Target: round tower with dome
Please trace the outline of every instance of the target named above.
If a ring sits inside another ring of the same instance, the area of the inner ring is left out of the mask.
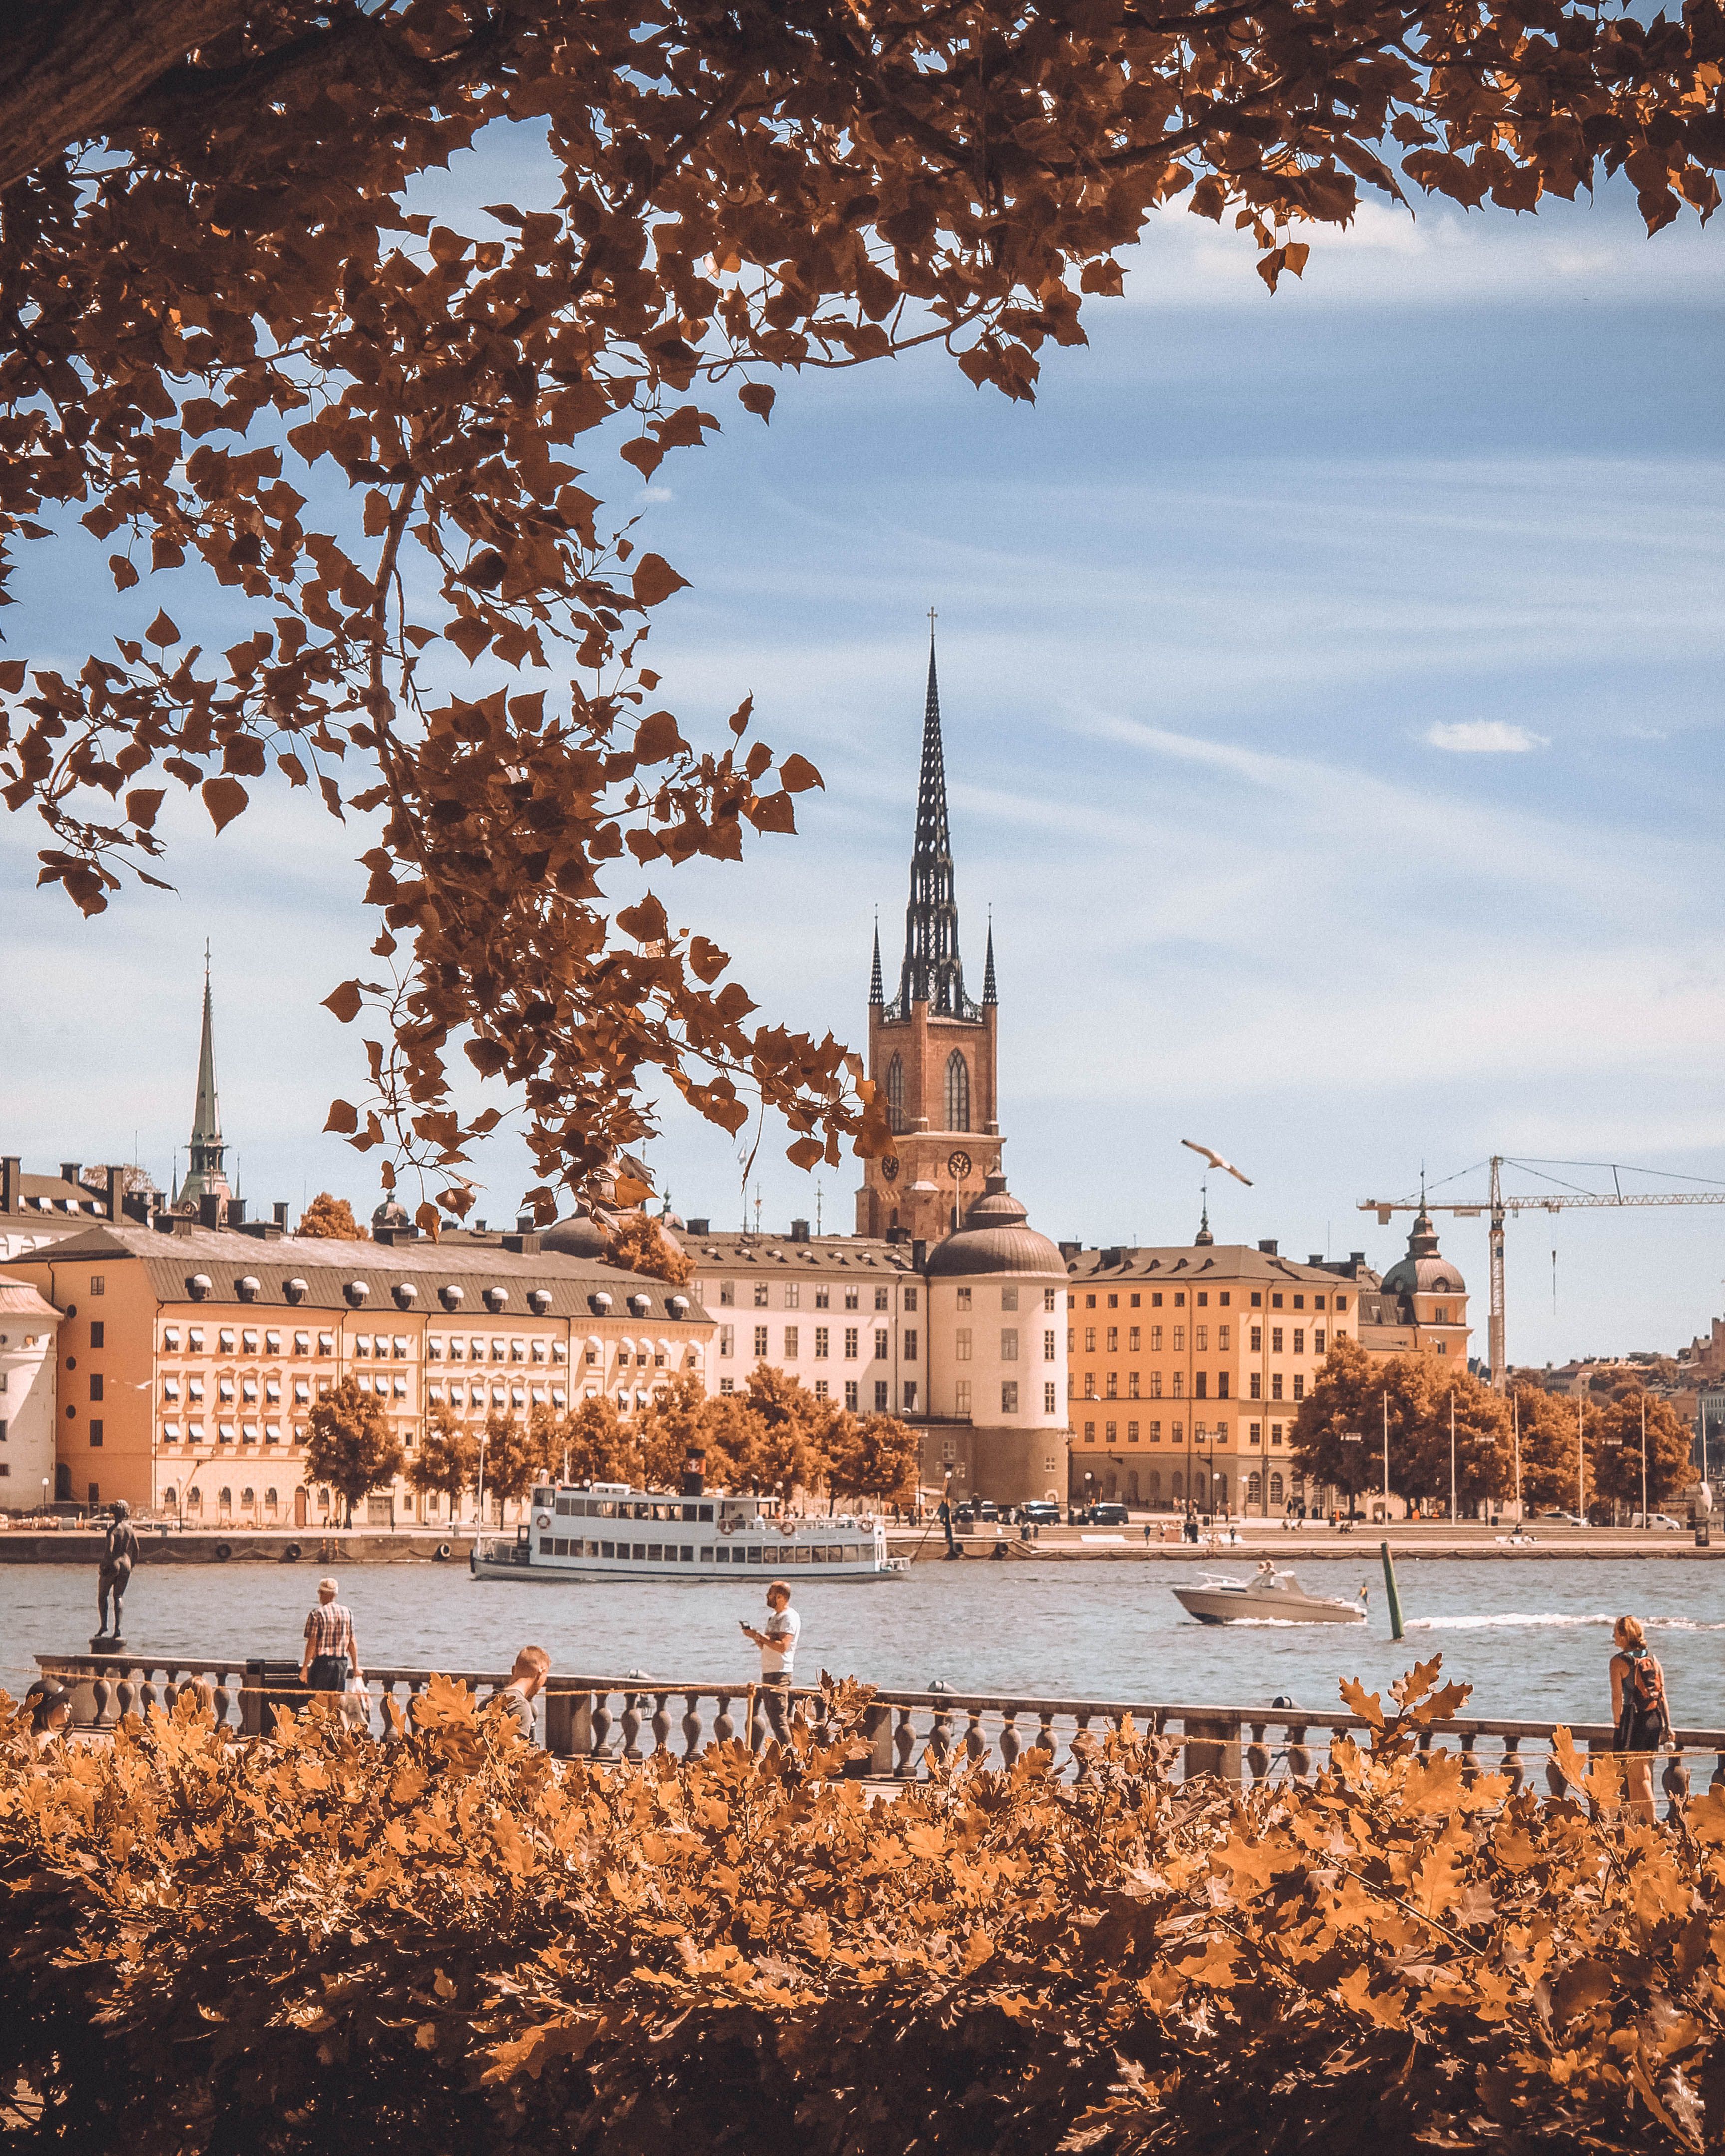
[[[1055,1244],[1029,1225],[1025,1207],[1009,1194],[1004,1173],[989,1174],[982,1195],[968,1208],[962,1227],[930,1250],[926,1259],[928,1409],[922,1430],[922,1481],[938,1489],[950,1472],[952,1497],[986,1496],[1004,1506],[1035,1499],[1062,1500],[1066,1491],[1068,1440],[1065,1371],[1067,1265]]]

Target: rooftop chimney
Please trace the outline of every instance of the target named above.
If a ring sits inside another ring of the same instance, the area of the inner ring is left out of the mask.
[[[79,1184],[81,1173],[81,1164],[74,1162],[64,1162],[59,1165],[62,1181],[74,1187]]]
[[[18,1210],[21,1191],[21,1157],[7,1155],[0,1163],[0,1209],[8,1214]]]
[[[220,1193],[205,1192],[199,1196],[198,1214],[198,1225],[208,1229],[218,1229],[221,1224],[223,1201]]]
[[[710,1218],[690,1218],[686,1224],[688,1231],[691,1235],[701,1238],[706,1238],[711,1232]]]
[[[795,1219],[791,1222],[789,1239],[793,1244],[807,1244],[809,1240],[809,1222],[805,1219]]]
[[[1260,1253],[1272,1256],[1277,1255],[1278,1245],[1276,1239],[1260,1240],[1257,1246]]]
[[[1312,1266],[1322,1266],[1325,1261],[1323,1253],[1313,1253],[1309,1255],[1307,1263]]]
[[[289,1226],[290,1208],[288,1201],[276,1201],[273,1206],[273,1214],[275,1224],[285,1233]]]
[[[231,1197],[227,1200],[226,1214],[226,1224],[229,1228],[237,1229],[244,1225],[245,1221],[246,1202],[243,1198]]]
[[[1061,1241],[1058,1245],[1060,1254],[1069,1263],[1079,1255],[1083,1247],[1081,1241],[1068,1240]]]
[[[105,1173],[107,1220],[111,1224],[120,1221],[123,1216],[125,1204],[125,1171],[120,1168],[110,1165]]]
[[[912,1266],[916,1271],[921,1272],[926,1265],[927,1249],[927,1240],[914,1238],[911,1244]]]

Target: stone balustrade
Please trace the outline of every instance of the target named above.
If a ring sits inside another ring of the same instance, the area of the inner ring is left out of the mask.
[[[880,1690],[865,1709],[860,1736],[869,1750],[846,1770],[880,1784],[913,1783],[956,1763],[1007,1768],[1033,1748],[1048,1754],[1052,1774],[1081,1783],[1094,1775],[1106,1732],[1127,1724],[1170,1742],[1178,1774],[1218,1774],[1244,1786],[1313,1775],[1338,1737],[1368,1742],[1368,1724],[1348,1712],[1293,1708],[1038,1698],[964,1692]],[[542,1738],[552,1754],[627,1767],[663,1754],[681,1762],[739,1737],[758,1751],[771,1735],[761,1689],[747,1682],[673,1682],[638,1672],[624,1676],[552,1675],[540,1700]],[[85,1655],[37,1657],[45,1678],[73,1691],[76,1727],[98,1732],[156,1704],[168,1711],[187,1686],[217,1721],[239,1736],[265,1733],[275,1706],[301,1707],[311,1696],[299,1682],[296,1662],[177,1661]],[[1421,1748],[1456,1754],[1465,1775],[1504,1774],[1516,1791],[1543,1782],[1553,1796],[1565,1787],[1552,1748],[1557,1722],[1459,1717],[1432,1724]],[[1725,1787],[1725,1730],[1682,1727],[1662,1759],[1660,1782],[1673,1820],[1690,1793],[1692,1772]],[[357,1718],[381,1733],[382,1700],[393,1698],[405,1709],[433,1672],[377,1666],[367,1671],[366,1694],[347,1694]],[[790,1709],[824,1735],[824,1699],[817,1689],[792,1691]],[[1606,1753],[1612,1747],[1609,1725],[1568,1724],[1578,1748]],[[507,1673],[452,1671],[439,1673],[485,1695],[507,1684]]]

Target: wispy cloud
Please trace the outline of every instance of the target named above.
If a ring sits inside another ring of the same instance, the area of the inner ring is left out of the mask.
[[[1549,737],[1513,722],[1499,720],[1434,722],[1422,737],[1430,746],[1450,752],[1466,754],[1520,754],[1549,746]]]

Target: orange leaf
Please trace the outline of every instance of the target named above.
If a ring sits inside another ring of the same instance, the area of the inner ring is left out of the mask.
[[[323,1007],[330,1009],[341,1024],[350,1023],[357,1014],[362,1006],[362,997],[359,983],[351,979],[343,983],[323,1001]]]
[[[358,1124],[357,1112],[353,1106],[343,1101],[338,1100],[331,1103],[325,1128],[326,1132],[348,1134],[357,1131]]]
[[[633,592],[637,603],[645,608],[658,605],[678,589],[685,588],[688,582],[655,552],[642,556],[633,572]]]
[[[249,797],[244,786],[235,778],[222,775],[205,781],[201,788],[202,797],[218,833],[242,813],[248,804]]]

